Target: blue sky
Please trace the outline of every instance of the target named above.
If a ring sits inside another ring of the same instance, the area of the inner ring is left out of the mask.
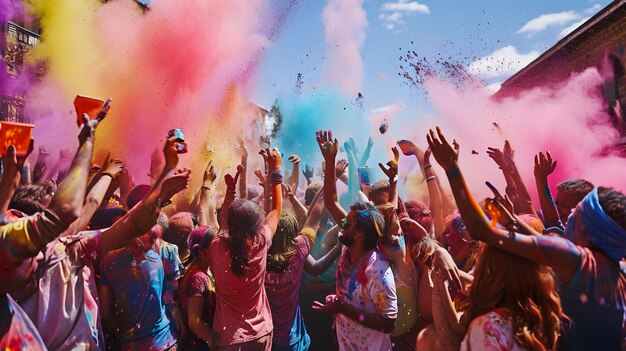
[[[397,74],[401,73],[399,57],[411,50],[432,61],[440,57],[450,57],[468,66],[469,70],[490,84],[496,86],[554,44],[565,35],[611,2],[604,0],[499,1],[405,0],[364,0],[362,4],[368,23],[364,30],[365,39],[360,50],[364,76],[360,89],[364,96],[363,107],[365,112],[397,105],[400,115],[411,115],[428,110],[428,104],[418,90],[406,84],[406,80]],[[266,50],[260,64],[258,86],[251,94],[251,99],[268,108],[277,96],[293,93],[298,73],[302,74],[304,91],[327,86],[323,79],[328,63],[329,48],[326,42],[322,17],[327,1],[302,1],[295,4],[282,27]],[[279,3],[287,0],[271,0]]]

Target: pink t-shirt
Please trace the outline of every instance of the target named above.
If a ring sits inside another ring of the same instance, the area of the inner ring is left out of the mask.
[[[213,328],[219,335],[216,346],[225,346],[238,344],[254,340],[271,333],[273,329],[272,318],[268,301],[264,287],[267,257],[267,253],[272,237],[269,227],[264,225],[259,229],[249,253],[250,258],[246,273],[242,278],[231,271],[231,260],[227,237],[220,236],[213,240],[210,250],[211,258],[211,268],[215,279],[216,289],[216,307]]]
[[[267,272],[265,286],[271,308],[274,325],[274,329],[273,342],[278,345],[289,345],[292,341],[290,337],[290,333],[295,320],[299,304],[299,295],[300,285],[304,265],[311,249],[309,239],[304,235],[299,235],[295,238],[296,244],[296,252],[292,258],[288,269],[281,274],[277,273]]]

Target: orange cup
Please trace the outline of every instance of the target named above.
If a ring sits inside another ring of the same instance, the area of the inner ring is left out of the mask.
[[[18,156],[23,156],[27,154],[30,143],[33,133],[34,125],[21,123],[8,122],[2,121],[0,124],[0,152],[2,156],[6,155],[9,146],[12,145],[16,148],[16,152]]]
[[[76,110],[77,116],[77,125],[80,127],[82,124],[82,116],[85,112],[92,120],[96,117],[101,110],[104,105],[105,101],[100,99],[78,95],[77,95],[74,101],[74,105]]]

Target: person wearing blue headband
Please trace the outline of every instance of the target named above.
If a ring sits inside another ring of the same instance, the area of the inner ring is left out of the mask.
[[[462,218],[472,238],[504,251],[551,268],[560,284],[559,290],[563,311],[571,319],[570,326],[560,338],[559,347],[566,350],[620,350],[626,335],[626,276],[620,269],[619,264],[626,254],[626,195],[614,189],[603,187],[595,188],[583,198],[569,216],[564,237],[554,236],[544,236],[527,226],[514,214],[503,230],[490,224],[471,194],[458,165],[458,152],[447,142],[442,132],[438,129],[428,134],[428,141],[436,160],[445,170]],[[493,203],[497,205],[501,213],[505,213],[507,200],[496,191]],[[540,339],[546,339],[545,332],[541,332],[535,327],[530,332]],[[556,344],[550,344],[546,348],[556,348]]]

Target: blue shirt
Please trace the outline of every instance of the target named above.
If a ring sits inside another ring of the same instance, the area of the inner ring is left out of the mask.
[[[170,321],[165,312],[165,305],[163,301],[163,294],[166,283],[164,267],[161,256],[152,250],[145,251],[145,257],[134,257],[126,247],[111,252],[105,257],[102,266],[101,284],[110,287],[115,303],[117,314],[111,317],[116,321],[117,332],[122,344],[122,349],[133,350],[164,350],[175,344],[176,340],[170,328]]]

